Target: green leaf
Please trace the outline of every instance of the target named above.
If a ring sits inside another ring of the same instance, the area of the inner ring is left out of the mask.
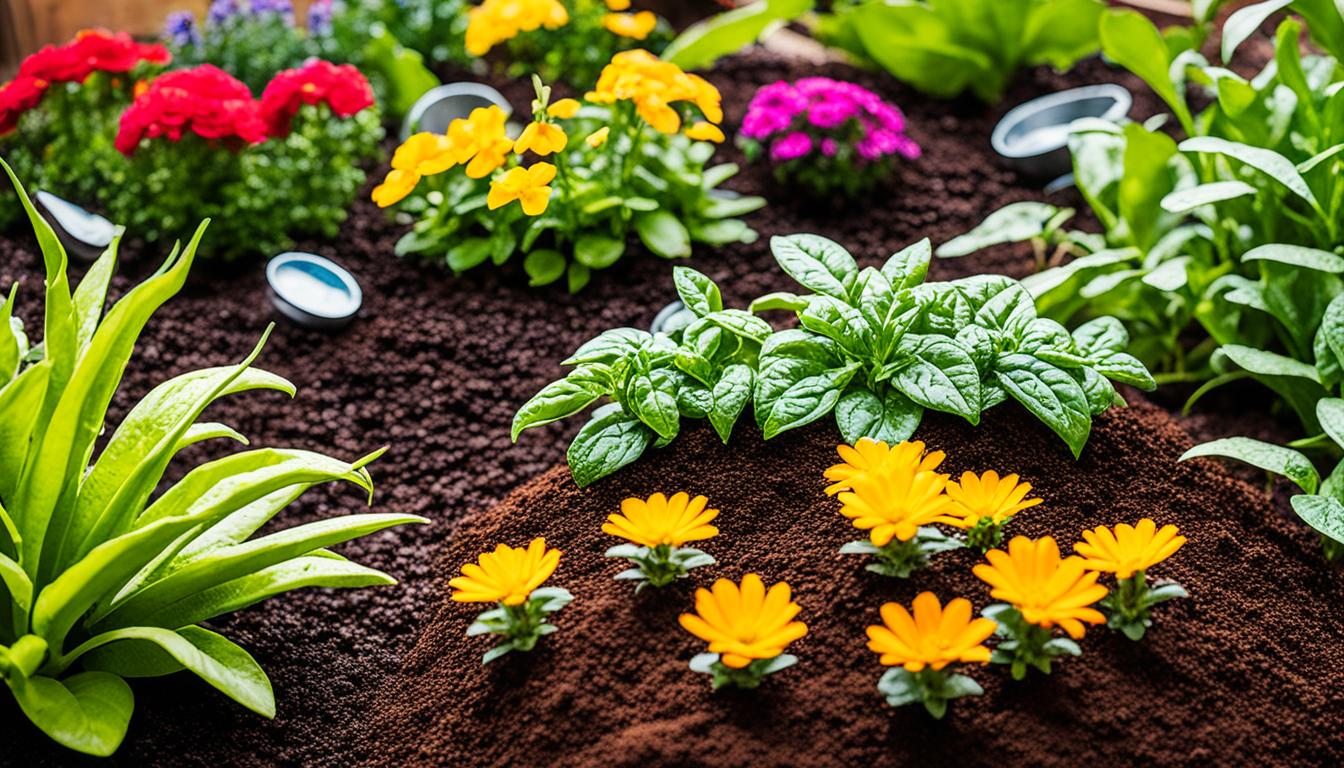
[[[565,275],[566,259],[560,252],[550,249],[538,249],[530,252],[524,260],[524,269],[530,278],[529,285],[535,287],[551,284]]]
[[[1235,50],[1248,38],[1274,13],[1291,4],[1294,0],[1269,0],[1240,8],[1231,14],[1223,24],[1220,56],[1224,62],[1230,62]]]
[[[1309,494],[1315,493],[1319,486],[1319,476],[1311,461],[1297,451],[1250,438],[1232,437],[1202,443],[1187,451],[1181,456],[1180,461],[1202,457],[1221,457],[1235,459],[1272,473],[1281,475],[1291,480]]]
[[[1317,403],[1316,410],[1317,416],[1325,433],[1339,446],[1344,447],[1344,399],[1333,398],[1323,398]]]
[[[608,330],[584,344],[571,356],[562,362],[563,366],[593,363],[612,365],[636,353],[640,349],[653,341],[652,335],[646,331],[633,328],[618,328]]]
[[[905,336],[902,342],[902,350],[912,358],[899,368],[891,379],[891,383],[912,401],[927,408],[961,416],[973,424],[979,424],[981,405],[981,387],[979,370],[967,350],[952,340],[935,335]]]
[[[866,388],[851,384],[851,388],[840,398],[835,407],[837,425],[845,442],[852,444],[865,437],[893,445],[909,439],[914,433],[922,420],[923,408],[896,390],[887,388],[881,398]]]
[[[58,681],[48,677],[6,677],[6,681],[21,709],[30,721],[55,741],[63,746],[87,754],[103,757],[113,754],[124,739],[134,705],[134,697],[128,684],[116,675],[89,670]]]
[[[892,290],[898,291],[924,284],[930,264],[932,253],[930,241],[925,238],[893,254],[882,267],[881,273],[891,285]]]
[[[1290,501],[1294,510],[1301,519],[1322,535],[1336,542],[1344,543],[1344,504],[1332,497],[1315,495],[1296,495]]]
[[[459,274],[477,266],[489,259],[492,251],[492,244],[490,238],[478,237],[466,239],[449,249],[446,255],[446,262],[450,269]]]
[[[625,413],[618,404],[613,403],[594,412],[593,417],[580,431],[568,449],[567,458],[574,480],[579,487],[585,487],[638,459],[655,439],[654,432],[638,420]]]
[[[727,366],[712,391],[713,397],[713,405],[709,413],[709,420],[722,441],[726,444],[730,437],[734,425],[752,396],[755,374],[749,366],[741,364]]]
[[[1210,136],[1197,136],[1181,142],[1178,147],[1181,151],[1198,153],[1222,155],[1239,161],[1267,175],[1320,211],[1320,206],[1307,183],[1298,172],[1291,160],[1272,150]]]
[[[577,238],[574,247],[574,257],[577,262],[591,269],[604,269],[609,267],[622,257],[625,250],[625,241],[614,237],[592,234],[584,234]]]
[[[700,317],[724,310],[720,291],[716,284],[705,275],[691,268],[678,266],[673,269],[674,283],[679,296],[686,307]]]
[[[965,28],[941,17],[933,7],[922,3],[895,3],[869,2],[857,6],[848,14],[849,28],[861,42],[865,53],[895,77],[933,96],[951,98],[971,86],[984,100],[993,101],[1010,72],[1001,72],[984,49],[993,50],[994,46],[985,46],[977,41],[958,41],[953,34]],[[1020,39],[1017,35],[1007,33],[1004,41]],[[992,34],[992,28],[983,31]]]
[[[677,404],[675,389],[666,379],[656,376],[657,372],[638,372],[628,382],[623,403],[633,415],[649,427],[662,438],[669,440],[678,434],[680,416]]]
[[[844,302],[849,300],[849,287],[858,276],[858,267],[852,256],[842,247],[829,239],[814,235],[775,236],[771,240],[771,248],[777,262],[783,270],[799,283],[813,292],[834,298]]]
[[[580,412],[609,392],[590,376],[572,374],[565,378],[548,384],[519,409],[512,420],[511,439],[515,443],[522,431],[558,421]],[[581,373],[586,369],[576,369],[576,373]]]
[[[1187,134],[1193,134],[1194,121],[1185,100],[1184,89],[1173,82],[1169,69],[1171,61],[1167,46],[1156,26],[1138,11],[1111,9],[1101,16],[1100,39],[1104,54],[1143,80],[1173,111]]]
[[[387,84],[390,95],[385,107],[392,116],[399,117],[408,113],[420,96],[441,83],[425,65],[420,53],[403,47],[384,25],[375,25],[368,30],[369,37],[362,53],[363,69],[380,73]]]
[[[765,438],[770,439],[781,433],[813,422],[831,412],[850,381],[858,371],[860,364],[854,363],[838,368],[821,368],[816,362],[791,358],[784,358],[764,367],[758,375],[755,405],[756,418]]]
[[[1246,262],[1260,260],[1270,261],[1306,269],[1333,274],[1344,274],[1344,257],[1328,251],[1303,246],[1280,243],[1273,243],[1255,247],[1242,255],[1242,260]]]
[[[635,229],[645,246],[656,255],[665,258],[688,258],[692,252],[690,234],[685,226],[674,214],[664,209],[653,212],[640,214],[634,218]]]
[[[1234,199],[1248,195],[1253,195],[1257,192],[1253,186],[1240,181],[1219,181],[1173,191],[1162,198],[1160,204],[1163,209],[1172,213],[1188,213],[1203,206]]]
[[[811,11],[814,5],[813,0],[766,0],[712,16],[689,26],[669,44],[663,53],[662,58],[686,70],[707,68],[720,58],[737,52],[766,36],[770,31]]]
[[[999,358],[995,367],[996,376],[1006,391],[1063,439],[1070,448],[1075,458],[1080,455],[1090,433],[1091,412],[1086,394],[1078,382],[1065,371],[1026,354],[1009,354]]]
[[[943,244],[937,249],[936,254],[939,258],[953,258],[965,256],[995,245],[1020,242],[1042,237],[1046,234],[1046,225],[1062,212],[1062,208],[1038,202],[1016,202],[1003,207],[992,213],[980,224],[970,231]]]

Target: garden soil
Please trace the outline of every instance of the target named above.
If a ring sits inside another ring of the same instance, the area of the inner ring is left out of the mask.
[[[285,324],[268,304],[262,265],[199,263],[183,293],[154,316],[109,415],[113,425],[155,384],[187,370],[239,361],[248,353],[271,321],[280,321],[259,363],[297,383],[297,401],[270,392],[243,395],[212,407],[207,417],[239,428],[257,446],[293,446],[353,457],[384,444],[391,450],[374,466],[377,511],[426,515],[433,524],[390,530],[340,548],[346,556],[389,572],[402,582],[394,587],[353,591],[312,590],[283,597],[211,623],[251,651],[275,683],[276,719],[264,721],[188,675],[136,681],[137,709],[123,748],[100,765],[319,766],[364,763],[354,748],[378,727],[428,745],[443,729],[427,730],[424,738],[393,726],[380,709],[417,697],[441,696],[443,690],[413,674],[431,668],[421,651],[403,677],[396,676],[427,619],[437,617],[425,643],[447,643],[471,657],[480,649],[458,638],[460,613],[433,614],[472,537],[439,558],[469,512],[484,511],[560,462],[578,423],[532,431],[511,447],[507,429],[516,407],[563,370],[557,364],[581,342],[612,326],[645,326],[673,296],[670,264],[636,248],[577,297],[558,288],[530,289],[518,265],[453,277],[437,265],[397,259],[391,249],[406,227],[361,198],[337,238],[297,246],[335,258],[362,280],[366,305],[351,328],[326,335]],[[1066,76],[1042,69],[1024,73],[999,106],[927,100],[890,79],[835,65],[814,68],[753,52],[724,61],[713,77],[724,92],[729,125],[737,124],[755,87],[781,78],[820,74],[857,79],[902,106],[925,157],[900,169],[891,184],[864,202],[824,205],[789,199],[761,166],[748,168],[727,186],[745,193],[770,193],[772,206],[748,218],[763,237],[754,244],[700,251],[686,263],[718,280],[729,303],[740,306],[758,294],[789,287],[767,250],[769,235],[812,231],[840,240],[868,264],[926,235],[938,244],[974,226],[984,215],[1011,201],[1040,198],[1039,181],[1020,178],[991,155],[987,140],[994,122],[1014,103],[1058,89],[1098,81],[1122,81],[1138,94],[1134,116],[1147,117],[1158,106],[1137,81],[1093,59]],[[0,239],[0,286],[21,279],[19,314],[38,327],[42,262],[27,232]],[[44,766],[81,763],[22,723],[11,731],[0,764]],[[935,280],[992,270],[1022,277],[1032,268],[1027,251],[1007,246],[987,254],[933,265]],[[286,525],[362,510],[362,497],[353,488],[318,488],[280,516]],[[1038,682],[1001,695],[991,681],[991,700],[1010,701],[1064,723],[1089,704],[1055,698]],[[637,656],[658,668],[669,698],[679,696],[684,637],[641,633],[628,642],[664,644],[669,653]],[[153,271],[162,253],[132,244],[112,288],[117,296]],[[1296,648],[1339,635],[1315,628],[1272,638],[1283,654],[1255,656],[1265,667],[1290,663]],[[1305,674],[1274,695],[1324,708],[1313,679]],[[851,698],[869,690],[872,670],[861,654],[845,656],[855,676],[840,694]],[[460,753],[461,764],[481,764],[489,756],[547,764],[545,751],[534,754]],[[857,592],[824,610],[866,616],[876,606]],[[747,560],[773,576],[785,572],[788,547]],[[636,741],[613,730],[592,754],[618,757]],[[510,740],[524,710],[499,708],[496,740]],[[1333,575],[1317,568],[1320,595],[1282,594],[1306,608],[1323,602]],[[232,449],[209,443],[193,448],[173,473]],[[504,690],[521,668],[502,665],[477,681]],[[768,713],[788,704],[766,695],[730,710]],[[448,709],[418,711],[414,721],[468,724]],[[1221,666],[1250,672],[1242,650],[1230,638]],[[1264,615],[1219,602],[1220,622]],[[1231,568],[1248,558],[1233,529],[1226,547]],[[756,482],[810,488],[809,479],[782,473]],[[560,729],[608,733],[597,720],[577,718]],[[1310,541],[1295,533],[1289,555],[1310,560]],[[677,724],[645,721],[652,745]],[[0,718],[23,723],[12,701],[0,695]],[[1163,632],[1218,632],[1172,620]],[[1171,618],[1187,617],[1207,596],[1171,610]],[[1278,562],[1256,554],[1256,573],[1279,569]],[[1210,417],[1201,434],[1235,434]],[[1278,743],[1285,727],[1266,723],[1266,743]],[[581,696],[562,705],[576,713],[591,712]],[[1165,730],[1153,738],[1177,744],[1186,734]],[[1173,569],[1182,577],[1198,562],[1192,555]],[[556,734],[554,743],[580,744],[585,736]],[[819,622],[825,601],[818,594],[808,601]],[[564,620],[575,622],[589,609],[579,602]],[[1072,741],[1084,745],[1096,734],[1079,728]],[[739,437],[750,445],[758,436],[744,424]],[[976,752],[990,744],[984,732],[973,737]],[[842,580],[849,564],[836,561],[832,576]],[[796,671],[820,674],[819,658]],[[725,146],[720,156],[740,162],[740,152]],[[685,717],[711,723],[711,709]],[[790,761],[785,751],[757,762]],[[789,527],[790,536],[808,536],[812,529]],[[576,623],[569,625],[574,640],[587,635]],[[1182,666],[1174,674],[1211,674]],[[523,104],[522,88],[504,90]],[[576,557],[561,572],[578,574]],[[1022,742],[1008,754],[1027,756]],[[1090,674],[1081,662],[1069,674]],[[1240,508],[1214,506],[1224,516]]]

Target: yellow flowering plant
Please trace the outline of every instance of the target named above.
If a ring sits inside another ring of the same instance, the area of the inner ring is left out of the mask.
[[[499,544],[494,551],[481,554],[477,562],[462,565],[461,575],[448,582],[453,591],[450,599],[457,602],[496,603],[497,607],[479,614],[467,631],[467,637],[491,633],[501,636],[504,641],[484,654],[482,663],[486,664],[512,651],[530,652],[541,637],[556,631],[556,627],[548,622],[549,617],[572,601],[573,595],[563,588],[540,586],[554,573],[562,552],[547,548],[544,538],[538,536],[525,549]]]
[[[1049,675],[1052,660],[1062,656],[1079,656],[1082,650],[1075,641],[1084,637],[1086,624],[1103,624],[1107,618],[1092,605],[1106,596],[1108,590],[1098,583],[1098,573],[1087,570],[1084,559],[1076,555],[1061,559],[1057,543],[1050,537],[1033,540],[1018,535],[1009,542],[1007,550],[991,549],[986,556],[988,563],[975,565],[973,574],[991,586],[991,597],[1005,602],[990,605],[981,613],[999,624],[996,634],[1002,638],[993,651],[991,662],[1010,665],[1013,679],[1024,679],[1030,666]],[[1063,628],[1068,638],[1053,637],[1054,627]]]
[[[380,207],[396,206],[417,219],[413,229],[398,242],[395,252],[441,258],[457,273],[490,261],[500,266],[517,253],[525,254],[524,268],[534,286],[565,279],[572,293],[586,285],[593,270],[606,269],[622,257],[633,234],[653,253],[664,258],[688,257],[695,242],[715,246],[755,240],[757,234],[738,218],[765,205],[761,197],[740,197],[717,188],[739,171],[734,163],[706,167],[717,142],[723,141],[721,95],[712,84],[640,49],[616,54],[584,99],[551,100],[551,89],[534,76],[535,97],[528,124],[515,136],[509,133],[506,114],[498,107],[482,108],[451,124],[446,135],[418,133],[398,148],[385,181],[372,192]]]
[[[983,694],[982,687],[967,675],[950,673],[947,669],[950,664],[987,664],[991,659],[991,650],[982,643],[996,631],[997,624],[989,618],[972,618],[972,604],[964,598],[955,598],[943,606],[932,592],[925,591],[916,597],[909,611],[899,603],[886,603],[879,609],[883,624],[867,627],[868,648],[879,655],[882,664],[891,668],[879,679],[878,688],[891,706],[902,706],[919,702],[935,719],[942,719],[950,699]]]
[[[907,578],[912,572],[926,566],[932,554],[963,547],[961,539],[945,535],[931,524],[945,520],[952,501],[945,493],[949,476],[935,471],[944,456],[941,452],[925,453],[922,442],[902,443],[890,448],[885,442],[861,440],[853,447],[841,446],[837,450],[846,461],[827,470],[826,477],[838,481],[827,490],[837,492],[841,505],[840,513],[851,520],[854,527],[868,532],[868,538],[847,543],[839,550],[843,554],[860,554],[874,557],[876,561],[865,566],[868,571],[896,578]]]
[[[798,658],[784,652],[788,645],[806,635],[806,624],[794,620],[802,608],[792,600],[790,586],[782,581],[766,589],[759,574],[747,573],[739,586],[728,579],[718,579],[710,589],[697,589],[695,612],[682,614],[678,621],[684,629],[708,644],[709,652],[696,655],[689,664],[693,671],[711,675],[714,691],[728,685],[749,689],[758,687],[766,676],[794,665]]]
[[[1151,608],[1161,602],[1190,596],[1180,584],[1168,580],[1149,585],[1146,575],[1148,569],[1166,560],[1186,543],[1186,537],[1179,535],[1176,525],[1164,525],[1159,529],[1153,520],[1144,517],[1136,525],[1120,524],[1111,529],[1103,526],[1082,532],[1083,541],[1074,545],[1074,552],[1083,559],[1086,568],[1097,573],[1113,573],[1118,585],[1099,603],[1107,616],[1107,626],[1120,631],[1132,640],[1140,640],[1151,625]]]
[[[952,503],[940,521],[965,531],[967,545],[984,553],[1002,542],[1002,527],[1013,516],[1023,510],[1042,503],[1042,498],[1026,498],[1033,487],[1027,483],[1019,483],[1016,473],[1001,477],[997,472],[991,470],[979,475],[965,471],[959,480],[947,482],[946,493]]]
[[[651,10],[639,9],[629,0],[484,0],[468,10],[465,43],[467,56],[496,59],[504,71],[514,76],[535,72],[548,80],[563,81],[575,86],[592,81],[603,66],[615,53],[637,47],[660,53],[671,39],[672,26]]]
[[[605,533],[625,539],[630,542],[612,547],[605,553],[607,557],[628,559],[634,566],[616,575],[616,579],[636,580],[636,592],[647,586],[662,587],[687,576],[691,569],[716,563],[715,558],[698,549],[682,546],[688,542],[707,540],[718,535],[718,529],[710,524],[719,514],[718,509],[707,509],[708,499],[700,495],[693,497],[680,491],[669,498],[661,493],[655,493],[647,499],[629,498],[622,502],[620,514],[611,514],[601,528]]]

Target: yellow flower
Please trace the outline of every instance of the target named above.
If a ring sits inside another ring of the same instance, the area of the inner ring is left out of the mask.
[[[451,143],[445,135],[422,132],[411,136],[395,150],[391,163],[393,169],[413,172],[421,176],[432,175],[444,172],[456,164],[453,156]]]
[[[673,105],[679,102],[695,103],[710,123],[721,123],[723,118],[719,91],[702,78],[686,73],[674,64],[659,59],[646,50],[637,49],[617,53],[603,69],[595,88],[584,96],[593,103],[612,104],[618,101],[629,101],[634,103],[641,118],[661,133],[674,134],[681,129],[681,116]]]
[[[691,99],[705,116],[707,120],[713,123],[721,123],[723,119],[723,112],[721,106],[721,95],[718,89],[700,76],[692,74],[687,76],[694,90],[694,94]]]
[[[520,155],[530,151],[539,156],[546,156],[563,150],[568,142],[568,137],[564,130],[554,123],[544,122],[533,122],[526,127],[514,146],[514,151]]]
[[[722,143],[726,138],[722,130],[718,127],[708,122],[702,121],[696,123],[685,131],[685,135],[692,140],[701,141],[707,141],[715,143]]]
[[[524,213],[529,216],[539,216],[547,209],[552,189],[548,184],[553,180],[556,174],[556,167],[548,163],[540,162],[526,168],[518,167],[511,169],[500,178],[492,182],[487,201],[489,210],[495,210],[516,200],[520,201]]]
[[[466,174],[473,179],[485,178],[504,164],[513,148],[513,141],[508,138],[506,131],[507,116],[499,106],[493,106],[474,109],[467,119],[458,119],[451,122],[448,129],[447,139],[456,162],[467,163]]]
[[[696,595],[696,614],[682,614],[678,620],[684,629],[709,644],[709,652],[720,654],[720,661],[729,668],[740,669],[749,665],[753,660],[770,659],[780,655],[790,643],[806,635],[807,625],[793,620],[802,608],[792,601],[789,584],[783,582],[773,585],[767,592],[760,577],[750,572],[742,580],[741,587],[726,579],[718,579],[710,590],[698,589]]]
[[[608,139],[610,131],[609,127],[605,126],[590,134],[586,139],[587,144],[594,148],[598,148],[605,144]]]
[[[932,472],[903,471],[891,473],[879,473],[856,479],[852,490],[842,492],[838,498],[842,503],[841,514],[851,519],[856,528],[870,531],[870,540],[876,547],[885,547],[894,538],[904,542],[912,539],[920,526],[934,522],[944,513],[950,501],[943,493],[948,476]]]
[[[538,537],[532,541],[526,549],[499,544],[493,552],[480,554],[477,564],[469,563],[461,566],[462,575],[451,580],[448,585],[455,590],[450,599],[461,602],[500,602],[508,606],[521,605],[556,569],[562,552],[554,549],[547,550],[544,538]]]
[[[557,101],[549,105],[547,112],[548,116],[560,119],[568,119],[573,117],[579,110],[581,105],[578,100],[571,98],[566,98]]]
[[[650,548],[662,545],[679,547],[688,542],[710,539],[718,534],[718,528],[708,524],[719,515],[719,509],[706,509],[707,498],[701,495],[691,498],[683,491],[669,498],[658,492],[646,499],[628,498],[621,503],[621,514],[611,514],[601,528],[604,532]]]
[[[869,649],[880,655],[880,662],[887,666],[902,666],[911,673],[921,672],[926,666],[939,671],[951,662],[988,663],[991,656],[990,649],[982,644],[996,629],[996,622],[987,618],[972,619],[972,604],[964,598],[953,599],[944,608],[932,592],[924,591],[913,600],[913,615],[900,603],[885,603],[880,611],[884,626],[868,626]]]
[[[1121,523],[1112,530],[1102,526],[1081,533],[1085,541],[1075,544],[1074,551],[1084,559],[1084,566],[1088,569],[1100,572],[1114,572],[1118,579],[1128,579],[1137,572],[1144,571],[1168,558],[1186,543],[1186,537],[1178,535],[1178,527],[1168,524],[1159,530],[1153,520],[1144,517],[1136,526]]]
[[[389,172],[384,181],[373,189],[371,198],[381,208],[386,208],[399,202],[407,196],[416,186],[422,177],[412,171],[394,169]]]
[[[606,0],[607,8],[612,11],[624,11],[629,9],[631,5],[631,0]]]
[[[1031,492],[1031,484],[1019,483],[1017,474],[1011,474],[1002,478],[993,470],[978,476],[971,472],[964,472],[959,481],[949,482],[945,491],[952,501],[948,514],[938,521],[963,529],[973,529],[981,520],[987,519],[997,526],[1018,512],[1041,503],[1041,498],[1025,499],[1026,495]]]
[[[854,446],[844,445],[837,446],[837,451],[843,463],[834,465],[825,471],[824,477],[834,483],[826,488],[826,494],[832,495],[851,488],[854,481],[871,473],[904,471],[931,472],[937,469],[946,456],[942,451],[925,452],[925,444],[921,441],[907,441],[894,446],[867,438],[861,438]]]
[[[1072,556],[1061,560],[1057,544],[1050,536],[1034,541],[1020,535],[1010,541],[1007,552],[997,549],[990,550],[986,556],[990,563],[977,565],[972,569],[975,575],[991,586],[991,596],[1014,606],[1028,623],[1047,628],[1059,625],[1074,639],[1082,638],[1086,630],[1083,623],[1102,624],[1107,619],[1090,606],[1107,595],[1107,588],[1097,583],[1098,573],[1086,571],[1082,557]]]
[[[468,27],[466,33],[466,49],[473,56],[484,56],[493,46],[511,39],[521,32],[532,31],[544,26],[548,29],[556,29],[569,23],[568,13],[560,0],[486,0],[482,4],[468,10]]]
[[[647,38],[657,25],[657,16],[648,10],[635,13],[609,13],[605,15],[603,22],[605,28],[610,32],[616,35],[641,41]]]

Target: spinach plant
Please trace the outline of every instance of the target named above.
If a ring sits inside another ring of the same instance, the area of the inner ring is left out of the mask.
[[[653,334],[633,328],[612,329],[583,345],[564,364],[574,367],[565,378],[545,386],[516,413],[511,430],[515,443],[522,431],[576,415],[605,397],[613,401],[595,409],[589,422],[581,429],[568,450],[568,461],[577,484],[584,487],[638,459],[651,446],[662,447],[678,436],[682,418],[708,419],[725,444],[751,396],[760,347],[773,331],[767,322],[742,310],[724,309],[719,289],[708,277],[688,267],[674,268],[675,287],[687,309],[668,333]]]
[[[203,224],[187,247],[103,314],[104,301],[116,258],[116,242],[92,267],[75,291],[68,282],[65,251],[10,172],[38,239],[46,267],[45,338],[33,349],[13,321],[15,294],[0,308],[0,607],[0,675],[25,717],[59,744],[91,755],[111,755],[125,737],[134,697],[126,678],[160,676],[187,669],[238,703],[268,718],[275,714],[274,695],[264,671],[244,649],[201,623],[299,587],[363,587],[395,582],[384,573],[350,562],[326,547],[397,525],[427,520],[401,514],[356,514],[254,535],[309,488],[324,482],[345,481],[373,493],[367,466],[382,450],[349,463],[310,451],[275,449],[248,450],[197,466],[161,493],[155,493],[168,465],[183,448],[208,439],[247,440],[227,425],[197,421],[204,410],[221,397],[261,389],[295,392],[288,380],[252,367],[262,344],[240,364],[185,373],[155,388],[133,408],[91,461],[107,412],[137,338],[153,312],[182,287],[205,228]]]
[[[940,97],[953,97],[968,89],[986,102],[997,102],[1012,76],[1021,68],[1048,64],[1063,71],[1098,50],[1097,21],[1105,6],[1097,0],[847,0],[834,2],[833,15],[821,17],[817,28],[822,39],[874,63],[923,92]]]
[[[1313,401],[1340,386],[1341,330],[1329,309],[1342,291],[1344,191],[1344,77],[1336,57],[1301,55],[1302,23],[1293,17],[1281,21],[1275,33],[1275,59],[1249,79],[1214,63],[1133,11],[1110,11],[1103,16],[1100,29],[1104,53],[1143,79],[1167,103],[1185,139],[1172,139],[1153,121],[1146,125],[1109,126],[1093,120],[1076,125],[1070,142],[1079,189],[1106,231],[1099,235],[1063,231],[1067,213],[1046,207],[1024,221],[999,212],[974,232],[940,247],[940,256],[957,256],[992,243],[1031,240],[1079,257],[1025,281],[1044,313],[1062,322],[1075,322],[1095,312],[1112,312],[1136,328],[1145,342],[1133,351],[1162,374],[1158,380],[1204,381],[1206,389],[1240,378],[1255,378],[1285,397],[1311,432],[1318,427]],[[1310,21],[1312,38],[1328,51],[1340,52],[1344,19],[1334,3],[1278,0],[1245,7],[1228,17],[1222,35],[1224,59],[1274,12],[1289,7]],[[1190,347],[1182,341],[1196,324],[1207,338]],[[1196,114],[1191,102],[1202,92],[1209,104]]]
[[[755,417],[766,439],[834,413],[841,434],[848,443],[864,437],[895,443],[909,438],[918,426],[925,408],[954,414],[978,425],[982,412],[1012,397],[1058,434],[1077,457],[1089,436],[1092,416],[1122,402],[1110,380],[1152,389],[1154,381],[1140,362],[1124,351],[1129,335],[1114,318],[1097,318],[1071,333],[1055,321],[1038,317],[1030,294],[1016,281],[1004,276],[982,275],[949,282],[925,283],[932,248],[926,239],[895,254],[880,268],[859,268],[852,256],[836,243],[817,236],[774,237],[771,244],[780,267],[813,294],[774,294],[755,301],[752,310],[788,309],[796,312],[801,327],[774,333],[761,347],[754,401]]]
[[[753,301],[750,312],[724,308],[718,286],[693,269],[677,267],[673,277],[686,311],[673,318],[667,333],[652,334],[632,328],[610,330],[584,345],[564,363],[574,368],[566,377],[542,388],[515,416],[512,435],[578,414],[606,397],[612,401],[596,409],[569,449],[569,463],[576,482],[583,487],[638,459],[649,447],[663,447],[678,435],[682,418],[707,418],[725,443],[749,402],[766,440],[834,413],[844,439],[905,440],[916,431],[925,408],[956,414],[975,424],[983,411],[1013,397],[1055,431],[1078,456],[1087,440],[1093,416],[1122,403],[1112,380],[1150,389],[1154,381],[1140,362],[1124,351],[1129,335],[1115,318],[1097,318],[1071,333],[1058,323],[1038,316],[1027,291],[1009,277],[984,275],[946,283],[924,283],[932,251],[927,239],[893,255],[883,267],[860,269],[852,256],[836,243],[810,234],[773,238],[772,247],[780,267],[813,294],[774,293]],[[785,309],[796,313],[802,327],[777,332],[755,312]]]

